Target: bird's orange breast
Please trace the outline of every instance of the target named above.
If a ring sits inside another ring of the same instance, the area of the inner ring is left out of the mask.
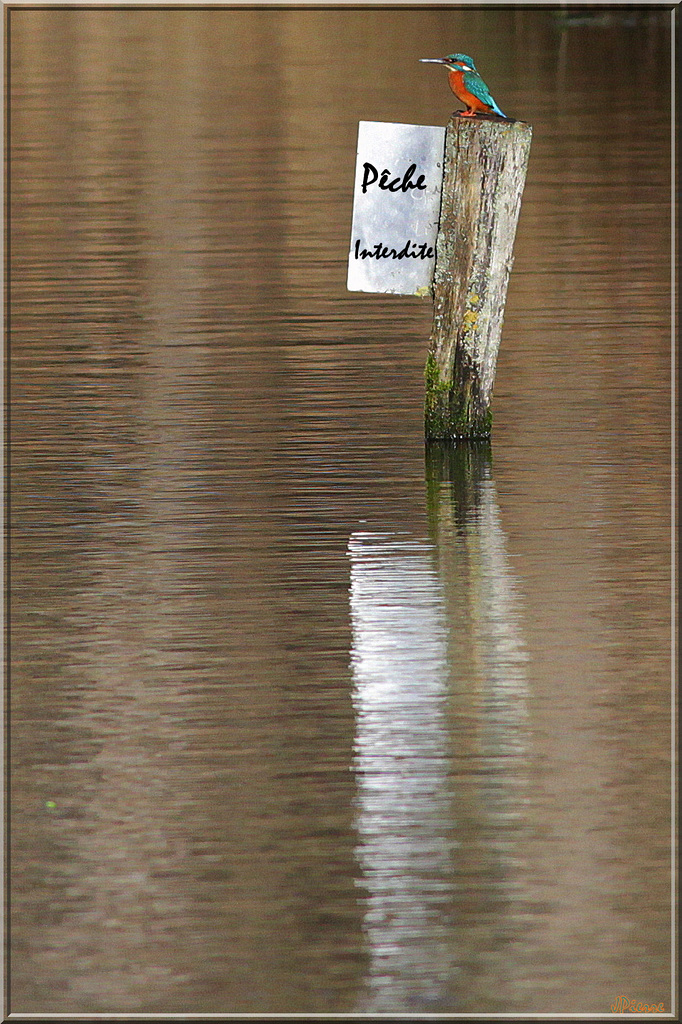
[[[489,112],[491,108],[485,104],[477,97],[468,90],[464,84],[462,71],[454,70],[449,69],[449,75],[448,73],[450,87],[456,97],[470,109],[477,111]]]

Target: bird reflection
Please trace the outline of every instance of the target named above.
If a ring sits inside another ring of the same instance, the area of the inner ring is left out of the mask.
[[[525,740],[525,656],[519,630],[519,618],[490,467],[489,449],[429,449],[426,466],[429,538],[384,530],[357,532],[349,539],[353,679],[356,728],[354,763],[358,788],[356,827],[366,936],[370,957],[363,1012],[453,1010],[473,959],[499,944],[500,908],[518,888],[513,838],[522,814]]]

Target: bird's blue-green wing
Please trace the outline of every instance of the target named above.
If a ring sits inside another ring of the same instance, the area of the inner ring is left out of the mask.
[[[485,104],[489,106],[503,117],[505,116],[500,109],[493,98],[484,80],[476,72],[464,72],[463,77],[464,84],[469,91]]]

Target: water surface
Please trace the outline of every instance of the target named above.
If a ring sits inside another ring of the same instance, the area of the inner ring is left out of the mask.
[[[12,1012],[606,1013],[618,997],[670,1006],[670,209],[669,14],[652,10],[564,15],[548,10],[22,9],[10,11],[10,416],[11,1008]],[[473,53],[503,110],[533,123],[534,136],[497,373],[492,448],[424,451],[422,378],[432,314],[429,300],[349,294],[345,288],[357,122],[361,119],[444,125],[454,105],[440,69],[417,62],[456,49]]]

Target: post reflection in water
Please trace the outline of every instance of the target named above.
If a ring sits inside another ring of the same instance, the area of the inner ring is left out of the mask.
[[[357,851],[366,898],[364,925],[371,958],[363,1010],[371,1012],[429,1009],[463,1009],[476,1004],[477,960],[494,958],[511,938],[511,903],[521,887],[516,839],[523,822],[526,695],[525,660],[515,592],[486,448],[428,448],[426,466],[429,539],[403,533],[358,531],[350,537],[352,648],[356,726],[354,762],[358,786]],[[496,971],[504,1001],[503,956]]]
[[[456,665],[465,666],[473,659],[469,669],[458,673],[459,688],[465,696],[472,683],[480,711],[480,754],[486,758],[485,791],[488,808],[509,819],[519,815],[526,776],[520,770],[519,758],[526,754],[527,681],[524,667],[527,657],[520,630],[521,616],[514,577],[511,572],[491,468],[489,445],[462,445],[454,448],[433,444],[427,450],[427,477],[430,530],[438,552],[451,621],[465,621],[469,628],[452,637]],[[505,770],[506,759],[517,754],[510,771]]]

